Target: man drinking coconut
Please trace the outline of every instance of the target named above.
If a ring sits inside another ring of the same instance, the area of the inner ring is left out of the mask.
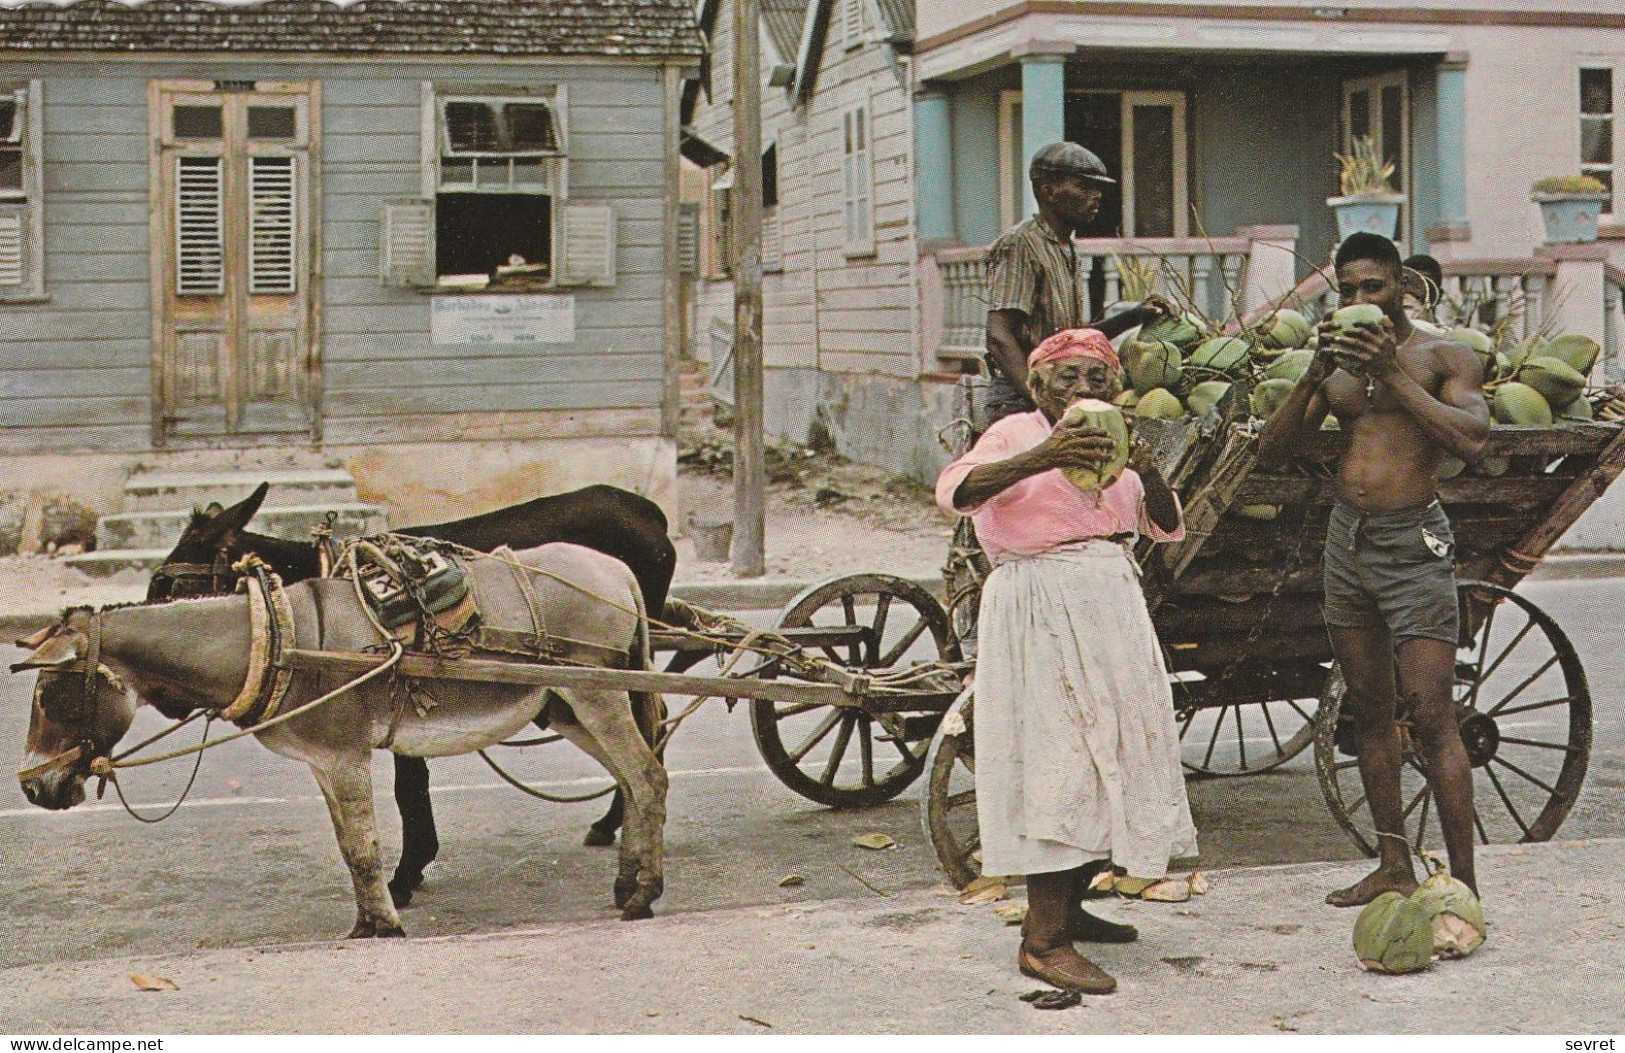
[[[1380,320],[1339,326],[1335,318],[1321,325],[1318,352],[1290,396],[1259,436],[1259,464],[1278,468],[1332,414],[1350,441],[1337,465],[1323,566],[1325,624],[1347,687],[1345,705],[1353,717],[1362,783],[1379,837],[1379,867],[1358,883],[1327,896],[1333,906],[1362,906],[1389,889],[1409,895],[1417,886],[1403,823],[1401,796],[1402,740],[1395,716],[1399,698],[1433,791],[1453,875],[1474,889],[1472,781],[1452,696],[1459,629],[1451,528],[1436,494],[1435,471],[1447,455],[1471,464],[1481,459],[1489,430],[1489,411],[1482,394],[1480,360],[1471,349],[1416,330],[1404,312],[1401,258],[1391,240],[1358,232],[1343,242],[1334,261],[1341,305],[1371,305],[1380,309]]]
[[[1080,489],[1062,470],[1099,472],[1109,463],[1122,468],[1120,443],[1107,432],[1062,418],[1075,400],[1109,400],[1118,389],[1119,361],[1108,339],[1096,329],[1073,329],[1043,340],[1024,364],[1036,410],[1004,417],[938,477],[936,500],[948,512],[970,516],[995,568],[982,588],[974,731],[978,814],[985,874],[1027,875],[1028,906],[1017,963],[1023,973],[1065,989],[1104,994],[1115,989],[1116,980],[1073,948],[1073,940],[1123,944],[1137,938],[1136,929],[1087,914],[1080,904],[1092,876],[1114,863],[1140,878],[1165,875],[1170,857],[1195,855],[1197,843],[1184,788],[1169,680],[1130,549],[1139,533],[1167,542],[1184,536],[1180,507],[1145,446],[1135,446],[1122,473],[1102,487]],[[1103,417],[1117,412],[1097,403]]]

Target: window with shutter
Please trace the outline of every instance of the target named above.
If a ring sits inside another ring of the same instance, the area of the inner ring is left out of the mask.
[[[297,211],[295,157],[255,156],[250,159],[250,293],[256,295],[292,294],[297,291]]]
[[[0,82],[0,299],[33,298],[43,293],[43,269],[39,262],[43,250],[42,171],[39,130],[40,116],[40,82]]]
[[[867,105],[860,105],[843,113],[843,192],[844,248],[848,255],[859,255],[874,252],[872,209],[872,174],[870,156],[870,134]]]
[[[862,45],[866,29],[866,21],[865,0],[841,0],[844,47],[848,49],[856,48]]]
[[[680,275],[687,277],[697,277],[700,269],[700,227],[699,204],[687,201],[679,206],[677,234],[678,246],[678,266]]]
[[[177,156],[175,207],[176,254],[176,292],[181,295],[218,295],[224,292],[224,218],[223,214],[224,168],[222,157]]]

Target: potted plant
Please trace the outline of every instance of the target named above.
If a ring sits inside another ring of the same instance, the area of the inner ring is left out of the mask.
[[[1340,240],[1358,231],[1367,231],[1391,238],[1395,236],[1401,206],[1406,199],[1394,189],[1390,182],[1395,170],[1394,165],[1384,159],[1372,138],[1368,136],[1355,140],[1349,154],[1333,154],[1340,166],[1339,176],[1341,196],[1329,198],[1327,203],[1337,215]]]
[[[1598,219],[1611,202],[1612,196],[1607,186],[1599,180],[1588,176],[1545,177],[1533,184],[1531,197],[1540,207],[1546,231],[1546,241],[1550,244],[1594,243],[1598,235]]]

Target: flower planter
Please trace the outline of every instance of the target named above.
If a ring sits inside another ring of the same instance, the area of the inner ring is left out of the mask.
[[[1546,243],[1551,244],[1591,243],[1597,239],[1599,217],[1612,198],[1606,194],[1538,193],[1530,195],[1540,208],[1546,232]]]
[[[1327,203],[1336,213],[1340,241],[1357,232],[1375,233],[1388,238],[1395,238],[1397,230],[1400,208],[1406,199],[1404,195],[1394,194],[1377,195],[1354,195],[1329,198]]]

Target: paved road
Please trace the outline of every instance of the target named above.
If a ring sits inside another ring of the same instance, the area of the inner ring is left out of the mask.
[[[324,806],[307,771],[247,740],[210,752],[187,804],[160,826],[137,825],[110,796],[67,813],[46,813],[28,806],[12,779],[0,784],[0,892],[7,938],[0,942],[0,966],[328,938],[348,929],[354,904]],[[747,714],[712,702],[691,719],[668,753],[672,779],[667,840],[667,894],[656,909],[664,913],[854,897],[930,887],[940,881],[919,826],[916,792],[863,812],[835,812],[813,805],[782,786],[757,758]],[[504,785],[475,756],[432,762],[443,850],[417,900],[402,916],[411,935],[452,934],[608,918],[613,851],[581,847],[580,837],[603,803],[562,806],[533,801]],[[1271,773],[1248,779],[1193,782],[1190,788],[1207,867],[1357,858],[1358,853],[1332,821],[1322,801],[1307,751]],[[1625,634],[1616,615],[1625,600],[1625,581],[1531,583],[1523,591],[1557,618],[1575,639],[1597,699],[1596,743],[1586,787],[1560,838],[1619,836],[1625,784],[1624,717],[1616,701],[1625,678]],[[558,792],[603,785],[591,762],[562,745],[524,751],[512,766]],[[31,677],[0,676],[0,758],[19,757]],[[176,797],[191,769],[180,764],[130,773],[125,784],[133,801],[151,811]],[[399,846],[386,757],[375,763],[382,837],[391,860]],[[851,845],[856,834],[889,833],[899,847],[874,853]],[[806,882],[780,889],[779,880],[793,872]],[[1538,720],[1525,735],[1543,736]]]

